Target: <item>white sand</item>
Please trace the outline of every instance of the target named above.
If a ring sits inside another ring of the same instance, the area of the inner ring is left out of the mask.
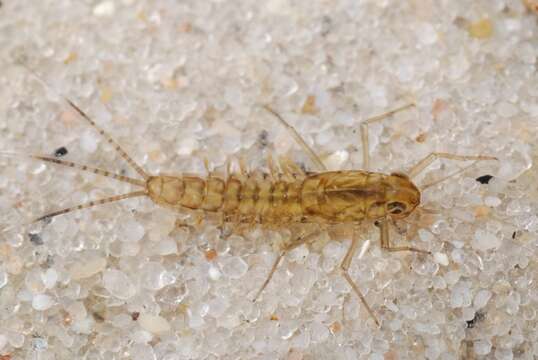
[[[537,155],[538,93],[537,78],[538,21],[519,0],[445,1],[286,1],[282,0],[254,1],[59,1],[3,0],[0,10],[0,151],[49,154],[65,145],[66,159],[137,176],[96,132],[14,62],[21,59],[49,82],[54,90],[76,101],[150,173],[205,173],[203,159],[218,169],[230,158],[245,157],[251,169],[262,167],[268,155],[285,155],[312,170],[312,164],[286,131],[258,105],[269,104],[291,122],[332,169],[361,168],[360,120],[417,99],[417,107],[369,127],[373,171],[405,171],[431,151],[494,155],[500,162],[485,162],[423,193],[424,206],[443,210],[424,229],[411,242],[436,254],[430,257],[380,251],[376,227],[363,235],[370,247],[353,261],[350,271],[383,325],[377,329],[337,270],[350,240],[329,242],[322,251],[302,246],[288,255],[258,302],[250,301],[268,272],[275,255],[270,245],[287,234],[286,230],[233,235],[224,242],[215,228],[204,223],[193,231],[172,230],[178,214],[158,208],[146,199],[133,199],[55,218],[51,224],[22,224],[49,211],[130,190],[129,185],[27,159],[0,158],[0,222],[5,228],[0,239],[0,353],[15,359],[359,359],[533,359],[538,357],[537,173],[531,165]],[[447,174],[465,164],[444,161],[433,164],[419,185]],[[482,186],[474,178],[489,174],[494,178]],[[303,112],[308,96],[315,100],[314,108]],[[206,250],[216,249],[216,259],[208,260]],[[403,240],[394,232],[394,242]]]

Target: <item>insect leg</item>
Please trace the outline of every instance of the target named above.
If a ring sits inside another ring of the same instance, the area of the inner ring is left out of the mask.
[[[259,297],[270,281],[280,262],[287,250],[283,250],[285,251],[280,252],[272,266],[271,270],[268,276],[261,287],[256,294],[253,300],[251,301],[256,302]]]
[[[419,174],[427,168],[434,161],[438,159],[445,159],[461,161],[468,161],[473,160],[477,161],[486,160],[498,160],[496,157],[479,155],[473,156],[460,155],[441,152],[432,152],[421,160],[415,165],[411,168],[407,175],[411,178],[413,178]]]
[[[373,117],[365,120],[360,123],[361,137],[363,157],[363,164],[362,169],[368,171],[369,169],[369,144],[368,129],[368,125],[373,123],[378,122],[396,113],[407,109],[415,106],[415,103],[410,103],[400,107],[386,112],[382,114]]]
[[[401,246],[395,247],[390,245],[389,227],[389,223],[386,221],[382,221],[379,223],[380,233],[380,240],[382,249],[391,252],[409,251],[422,253],[426,254],[431,255],[431,252],[413,247],[407,246]]]
[[[295,128],[285,121],[281,115],[267,105],[262,106],[269,112],[276,117],[279,121],[289,132],[294,139],[303,149],[314,164],[317,171],[327,171],[327,168],[319,157],[313,150],[304,140],[301,136],[296,130]]]
[[[380,324],[377,318],[372,310],[366,301],[364,296],[356,284],[351,278],[348,272],[350,266],[354,255],[357,249],[360,239],[357,233],[357,229],[353,230],[352,242],[340,266],[342,274],[353,290],[359,298],[369,314],[379,328]]]
[[[271,270],[268,276],[261,287],[256,294],[252,302],[258,301],[257,300],[272,278],[279,264],[286,253],[301,245],[310,241],[314,236],[319,234],[319,231],[314,231],[314,232],[298,237],[297,239],[287,246],[280,252],[272,266]]]

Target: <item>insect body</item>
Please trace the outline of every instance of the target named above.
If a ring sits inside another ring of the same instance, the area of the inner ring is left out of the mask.
[[[277,112],[266,106],[266,110],[273,114],[303,148],[316,167],[316,171],[306,173],[293,163],[283,163],[279,172],[270,164],[270,174],[242,172],[238,174],[228,174],[222,177],[211,175],[206,178],[188,175],[149,175],[122,148],[118,143],[95,123],[90,117],[71,101],[64,98],[68,105],[96,130],[143,179],[141,180],[113,173],[109,171],[51,157],[39,155],[29,155],[35,159],[90,172],[124,182],[140,188],[136,191],[97,200],[49,213],[33,220],[38,221],[74,211],[135,197],[147,197],[157,204],[180,211],[194,211],[217,214],[223,223],[269,225],[275,227],[282,227],[294,224],[308,224],[328,226],[336,224],[347,224],[354,228],[351,244],[340,266],[342,275],[359,298],[370,315],[379,326],[378,321],[358,287],[347,272],[360,241],[357,226],[366,222],[375,223],[379,227],[381,247],[391,252],[408,251],[429,254],[427,251],[408,246],[392,246],[389,237],[389,224],[407,217],[416,210],[420,203],[421,192],[411,179],[420,173],[437,158],[456,160],[490,160],[496,158],[485,156],[464,156],[445,153],[431,153],[409,170],[407,174],[393,173],[389,175],[367,171],[369,165],[367,125],[414,105],[412,104],[401,107],[361,123],[361,136],[363,148],[363,170],[328,171],[321,160],[294,129]],[[320,232],[320,228],[306,232],[301,231],[288,243],[282,246],[268,276],[256,295],[255,301],[271,279],[283,256],[293,248],[309,242]],[[423,186],[423,189],[433,185],[452,176]],[[33,70],[28,70],[46,85]]]
[[[366,220],[377,220],[388,216],[399,218],[407,217],[420,202],[420,192],[405,175],[394,174],[390,175],[361,171],[333,171],[306,175],[290,181],[250,176],[242,178],[235,176],[224,179],[217,177],[204,178],[189,176],[151,176],[146,183],[146,190],[148,195],[155,203],[178,209],[186,208],[211,212],[221,212],[228,221],[237,221],[275,224],[296,223],[301,222],[354,223]]]

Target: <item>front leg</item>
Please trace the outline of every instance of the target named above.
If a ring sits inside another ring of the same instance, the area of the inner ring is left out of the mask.
[[[409,251],[421,253],[431,255],[430,251],[419,249],[414,247],[406,246],[401,246],[395,247],[390,244],[389,225],[388,220],[383,220],[377,223],[378,228],[379,226],[380,232],[380,238],[381,248],[387,251],[392,252]]]

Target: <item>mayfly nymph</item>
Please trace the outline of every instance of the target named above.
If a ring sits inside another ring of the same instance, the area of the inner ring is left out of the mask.
[[[62,96],[68,106],[97,131],[138,174],[143,179],[137,179],[105,170],[53,157],[29,154],[30,158],[90,172],[133,185],[140,190],[100,199],[45,214],[33,220],[35,222],[71,212],[134,197],[148,197],[156,204],[181,212],[195,211],[199,213],[216,215],[220,224],[269,226],[273,228],[299,226],[309,224],[309,231],[296,231],[288,243],[282,245],[279,253],[265,281],[255,296],[255,301],[270,281],[282,258],[287,252],[301,245],[310,243],[322,229],[335,225],[349,225],[353,230],[351,243],[340,265],[341,273],[375,322],[379,322],[356,284],[347,272],[359,244],[358,226],[367,223],[376,224],[380,231],[380,243],[382,248],[390,252],[407,251],[429,254],[428,251],[408,246],[392,246],[389,237],[389,224],[408,218],[421,204],[421,190],[447,179],[455,174],[419,187],[411,181],[435,160],[440,158],[463,161],[493,160],[497,158],[486,156],[467,156],[436,152],[430,154],[413,166],[406,174],[400,173],[383,174],[369,171],[368,136],[368,125],[415,105],[409,104],[367,120],[361,123],[361,136],[363,156],[363,170],[328,171],[323,162],[295,130],[272,108],[264,106],[288,131],[309,157],[315,167],[315,171],[306,172],[291,161],[284,161],[278,168],[270,162],[268,175],[259,171],[232,173],[228,170],[224,176],[210,175],[206,177],[189,175],[150,175],[130,157],[112,137],[101,128],[78,106],[70,100]],[[27,69],[48,88],[50,88],[36,73]]]

